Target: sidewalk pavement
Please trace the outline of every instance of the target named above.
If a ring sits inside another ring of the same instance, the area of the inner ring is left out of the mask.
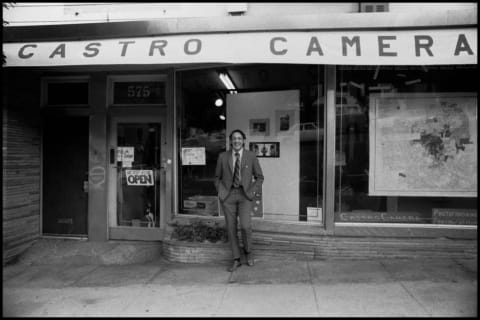
[[[381,316],[429,317],[446,316],[473,317],[477,315],[477,260],[429,259],[415,259],[296,261],[284,261],[276,259],[257,259],[253,267],[242,265],[233,275],[233,282],[229,282],[228,264],[192,264],[174,263],[158,258],[151,262],[139,264],[109,265],[82,263],[46,264],[38,263],[27,265],[20,262],[3,267],[3,316],[25,317],[32,316],[117,316],[124,317],[143,316],[160,317],[165,316],[204,317],[216,316],[239,317],[268,316],[282,317]]]

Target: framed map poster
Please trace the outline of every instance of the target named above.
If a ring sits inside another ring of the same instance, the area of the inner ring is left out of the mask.
[[[414,196],[477,197],[477,95],[472,93],[392,93],[390,94],[370,94],[369,117],[369,195],[382,196]]]

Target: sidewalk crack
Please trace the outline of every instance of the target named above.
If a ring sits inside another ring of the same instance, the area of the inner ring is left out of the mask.
[[[306,261],[307,265],[307,269],[309,274],[310,285],[311,285],[315,301],[316,311],[317,311],[317,315],[320,315],[320,309],[318,304],[318,300],[314,284],[313,285],[313,280],[311,268],[309,262],[310,261]]]
[[[101,265],[97,265],[96,267],[85,274],[79,278],[77,279],[72,283],[68,284],[67,288],[68,287],[76,287],[76,284],[82,280],[83,279],[87,277],[93,272],[97,270],[101,267]]]
[[[398,281],[398,282],[402,287],[408,294],[424,311],[424,312],[430,316],[432,316],[432,315],[420,301],[409,291],[401,281]],[[379,262],[380,264],[391,277],[394,282],[397,282],[394,273],[390,271],[384,263],[384,262],[380,260]]]
[[[145,280],[144,285],[147,285],[151,283],[159,274],[163,273],[168,270],[168,267],[161,265],[157,271],[147,280]]]
[[[476,274],[476,272],[466,267],[463,263],[458,260],[454,258],[452,260],[454,261],[456,265],[457,265],[465,272],[471,274]]]
[[[403,283],[403,282],[400,281],[399,283],[403,288],[409,295],[426,313],[427,314],[430,316],[432,316],[432,313],[428,311],[424,305],[409,291]]]
[[[224,291],[221,297],[220,298],[218,303],[213,314],[212,313],[212,317],[215,316],[217,316],[221,305],[223,304],[224,298],[229,287],[228,283],[225,287]]]

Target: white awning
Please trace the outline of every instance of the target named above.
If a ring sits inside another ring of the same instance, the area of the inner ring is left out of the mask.
[[[454,29],[438,29],[371,31],[329,31],[245,32],[175,35],[98,40],[15,43],[3,43],[3,51],[6,57],[6,67],[73,66],[84,65],[132,65],[190,63],[285,63],[308,64],[357,65],[442,65],[477,64],[477,28],[456,28]]]

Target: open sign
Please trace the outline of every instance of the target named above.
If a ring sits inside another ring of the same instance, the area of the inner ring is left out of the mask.
[[[125,170],[127,182],[127,185],[132,186],[152,186],[154,185],[154,181],[153,170]]]

